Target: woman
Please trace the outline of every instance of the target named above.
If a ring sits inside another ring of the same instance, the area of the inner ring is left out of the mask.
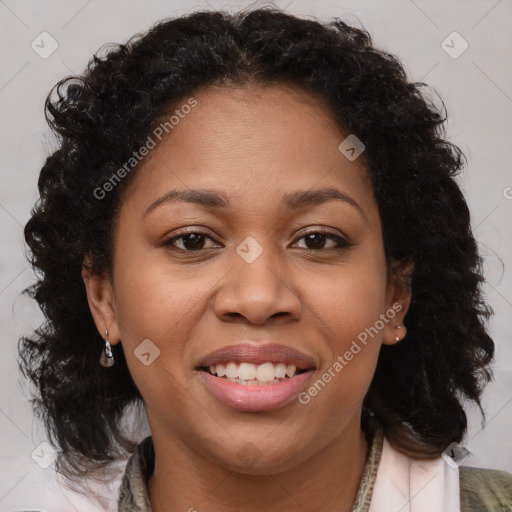
[[[271,8],[237,13],[201,12],[161,22],[102,56],[96,55],[83,76],[67,78],[56,85],[57,98],[47,98],[47,120],[60,138],[60,147],[47,159],[39,178],[40,199],[24,232],[40,280],[29,290],[47,316],[46,326],[21,341],[22,371],[38,385],[40,395],[36,410],[42,413],[49,436],[60,449],[58,470],[74,482],[102,473],[107,483],[113,462],[130,455],[118,494],[118,511],[289,511],[504,510],[512,505],[512,475],[502,471],[462,467],[467,420],[461,401],[468,399],[477,403],[488,380],[495,347],[484,326],[491,312],[481,296],[481,261],[471,229],[468,207],[454,178],[463,165],[462,151],[442,137],[445,117],[421,91],[422,83],[409,83],[397,58],[373,47],[369,34],[336,19],[329,23],[301,19]],[[139,443],[120,424],[129,405],[142,405],[152,434]]]

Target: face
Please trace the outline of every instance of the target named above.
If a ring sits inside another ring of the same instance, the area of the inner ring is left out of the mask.
[[[282,86],[262,88],[248,86],[241,88],[207,87],[193,94],[197,104],[147,156],[125,191],[116,224],[112,280],[84,274],[90,306],[101,335],[108,329],[111,343],[121,342],[131,374],[144,399],[152,434],[178,441],[184,448],[225,466],[250,473],[285,470],[307,459],[334,441],[350,424],[359,424],[361,404],[371,382],[381,343],[391,344],[404,335],[403,322],[410,298],[400,285],[386,267],[380,218],[362,155],[351,161],[337,148],[349,133],[342,133],[325,108],[305,92]],[[271,342],[295,349],[308,356],[315,366],[291,400],[279,406],[246,411],[229,405],[213,394],[196,365],[214,350],[248,341],[259,346]],[[202,204],[170,197],[169,191],[215,191],[222,199]],[[325,189],[338,191],[309,202],[306,196],[294,202],[289,199],[305,192],[316,192]],[[250,466],[241,454],[250,440],[258,454],[258,462]]]

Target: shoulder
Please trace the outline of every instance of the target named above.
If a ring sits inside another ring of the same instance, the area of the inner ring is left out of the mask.
[[[461,512],[499,512],[512,511],[512,474],[501,470],[488,469],[473,467],[459,466],[460,484],[460,490]]]

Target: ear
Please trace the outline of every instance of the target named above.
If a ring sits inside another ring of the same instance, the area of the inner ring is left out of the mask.
[[[382,343],[388,345],[392,345],[401,341],[406,336],[406,329],[404,325],[404,319],[409,308],[412,295],[411,284],[414,267],[414,263],[408,260],[398,262],[394,262],[391,266],[389,273],[389,278],[386,301],[386,315],[389,319],[383,330]]]
[[[106,330],[108,330],[108,338],[111,345],[117,344],[120,340],[120,332],[116,316],[114,293],[109,274],[99,275],[92,272],[91,260],[88,254],[84,259],[81,275],[85,286],[89,307],[95,323],[96,327],[103,339],[106,339]]]

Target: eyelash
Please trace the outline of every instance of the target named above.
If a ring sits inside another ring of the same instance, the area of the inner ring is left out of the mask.
[[[309,235],[314,234],[322,235],[329,239],[337,242],[339,246],[325,249],[314,249],[302,248],[302,250],[313,252],[323,252],[331,250],[337,250],[337,251],[349,248],[357,244],[348,242],[343,238],[330,232],[324,230],[320,228],[303,234],[303,235],[296,239],[295,242],[304,238]],[[214,241],[208,234],[198,231],[191,231],[187,232],[184,232],[167,240],[162,243],[163,246],[169,247],[173,250],[185,252],[197,252],[209,249],[208,248],[204,249],[191,250],[179,248],[173,246],[174,241],[181,239],[192,234],[201,235]]]

